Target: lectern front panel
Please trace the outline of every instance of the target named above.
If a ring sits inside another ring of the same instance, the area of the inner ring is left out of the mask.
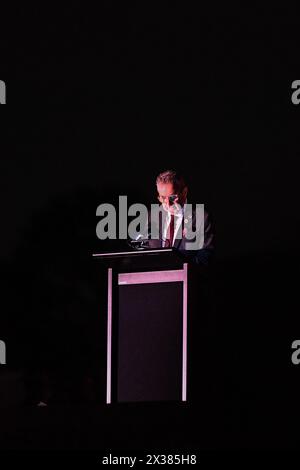
[[[176,261],[176,269],[137,271],[126,272],[117,263],[117,269],[108,268],[107,334],[107,367],[106,400],[108,404],[116,402],[159,401],[186,401],[187,389],[187,297],[188,264],[184,263],[178,270]]]
[[[124,277],[119,280],[119,296],[118,308],[117,356],[117,402],[175,400],[182,400],[183,348],[183,301],[184,285],[173,276],[172,282],[159,282],[158,278],[152,283],[143,283],[143,279],[138,276],[136,284],[124,281]]]

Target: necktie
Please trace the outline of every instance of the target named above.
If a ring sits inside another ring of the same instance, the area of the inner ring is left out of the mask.
[[[173,243],[174,234],[175,224],[175,218],[173,214],[171,214],[171,217],[169,229],[169,246],[172,247]]]

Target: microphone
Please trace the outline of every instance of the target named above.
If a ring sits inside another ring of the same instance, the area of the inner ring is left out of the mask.
[[[170,248],[170,242],[167,238],[166,240],[160,238],[156,241],[158,242],[157,246],[153,246],[153,242],[155,242],[155,240],[147,238],[144,238],[140,233],[136,239],[133,239],[127,241],[127,242],[130,247],[137,250],[143,250],[147,248]]]
[[[139,250],[141,250],[146,248],[149,247],[149,240],[148,238],[144,238],[142,234],[139,234],[136,239],[127,240],[130,247]]]

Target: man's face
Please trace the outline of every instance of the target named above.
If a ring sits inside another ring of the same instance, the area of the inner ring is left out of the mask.
[[[170,196],[174,196],[175,195],[174,188],[172,183],[158,183],[157,186],[158,197],[164,208],[166,210],[173,214],[174,213],[178,210],[179,206],[178,205],[178,197],[175,199],[174,204],[170,200]]]

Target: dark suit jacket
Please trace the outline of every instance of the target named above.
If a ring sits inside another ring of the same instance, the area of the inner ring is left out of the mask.
[[[182,238],[176,238],[173,247],[174,251],[188,262],[204,266],[208,266],[213,257],[214,251],[214,244],[215,238],[213,224],[209,214],[205,209],[204,214],[204,242],[202,248],[198,250],[193,250],[187,249],[187,243],[191,243],[195,240],[188,239],[182,235]],[[163,236],[162,238],[163,230],[163,219],[162,214],[160,214],[159,221],[159,226],[158,230],[159,234],[159,240],[150,239],[150,247],[152,248],[164,246]],[[192,229],[194,233],[196,230],[196,211],[193,209],[192,216]],[[183,231],[183,220],[181,229]]]

